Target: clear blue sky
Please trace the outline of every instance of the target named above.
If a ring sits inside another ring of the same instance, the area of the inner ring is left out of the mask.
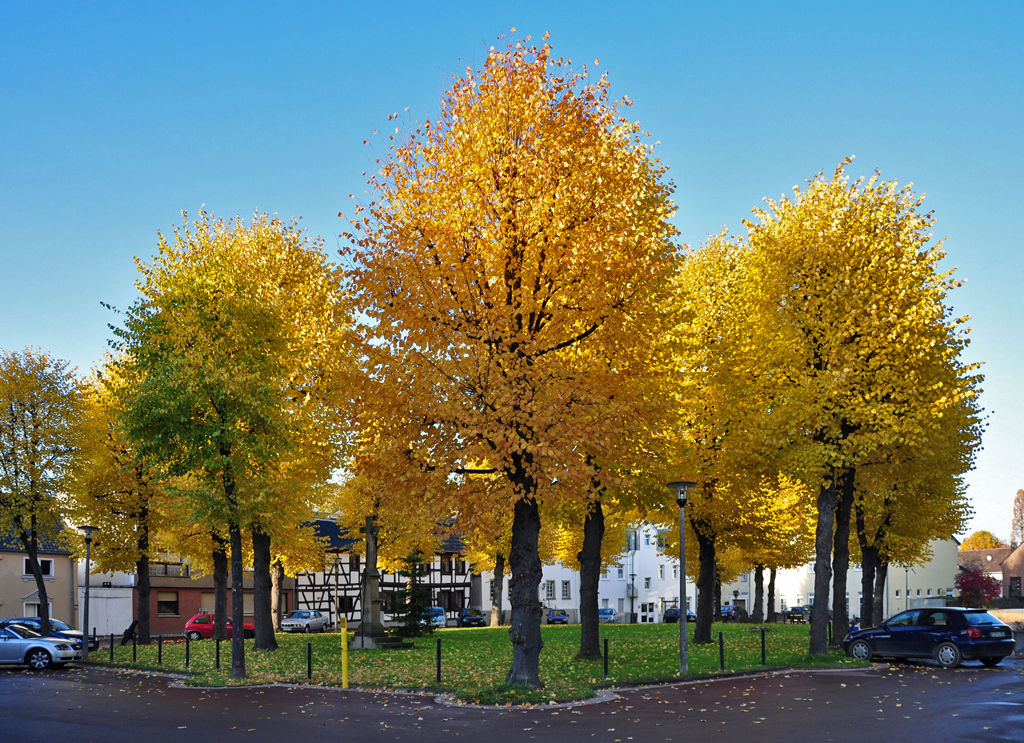
[[[431,115],[452,74],[482,60],[488,46],[514,26],[537,39],[548,31],[557,54],[610,71],[614,94],[635,100],[631,115],[664,144],[659,150],[677,184],[677,226],[691,245],[725,225],[735,231],[764,196],[776,197],[851,154],[858,157],[849,172],[912,181],[938,216],[936,235],[947,237],[948,260],[969,283],[952,296],[956,312],[973,316],[969,359],[986,361],[984,404],[991,420],[968,490],[977,514],[972,524],[1008,539],[1013,495],[1024,486],[1024,406],[1020,390],[1024,325],[1021,219],[1024,211],[1024,8],[1022,2],[749,3],[465,3],[391,2],[348,8],[339,3],[32,3],[2,1],[0,11],[0,347],[40,346],[86,371],[103,355],[111,317],[99,301],[125,306],[134,299],[134,256],[151,257],[158,233],[204,204],[220,217],[263,211],[298,217],[333,248],[349,192],[361,192],[369,155],[361,140],[387,126],[386,114],[408,108],[418,119]]]

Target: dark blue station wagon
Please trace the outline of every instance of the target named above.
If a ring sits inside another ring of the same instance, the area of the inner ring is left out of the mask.
[[[1014,644],[1011,628],[983,609],[940,607],[908,610],[900,613],[882,623],[880,627],[868,628],[850,633],[844,641],[844,650],[852,658],[868,661],[881,657],[908,658],[931,658],[947,669],[957,667],[964,660],[978,660],[988,666],[996,666],[1005,657],[1013,652]]]

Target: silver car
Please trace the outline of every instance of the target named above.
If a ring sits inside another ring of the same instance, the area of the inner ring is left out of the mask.
[[[304,632],[309,633],[315,631],[324,632],[329,624],[328,618],[318,611],[308,610],[297,610],[291,612],[282,619],[281,624],[282,631],[287,632]]]
[[[10,625],[0,629],[0,664],[25,664],[36,670],[43,670],[53,665],[59,665],[83,658],[82,643],[61,638],[45,637],[21,625]]]

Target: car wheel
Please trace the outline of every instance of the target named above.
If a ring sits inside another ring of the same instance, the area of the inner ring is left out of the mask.
[[[996,666],[1000,664],[1003,658],[1002,655],[998,657],[983,657],[979,659],[983,665],[990,667]]]
[[[244,630],[243,633],[243,638],[246,639],[253,639],[254,637],[254,632],[249,630]]]
[[[30,651],[26,657],[27,664],[34,670],[44,670],[51,666],[53,662],[52,657],[45,649],[37,648]]]
[[[193,630],[186,633],[187,638],[191,641],[198,641],[203,639],[201,632]]]
[[[308,635],[311,631],[310,622],[305,625],[304,632]]]
[[[943,642],[936,647],[934,651],[934,657],[937,662],[945,668],[955,668],[960,665],[963,658],[959,649],[953,642]]]
[[[850,657],[862,661],[871,661],[873,656],[873,652],[869,644],[864,640],[856,640],[850,645],[849,652]]]
[[[320,629],[320,633],[325,633],[327,628],[326,629],[326,624],[321,624]]]

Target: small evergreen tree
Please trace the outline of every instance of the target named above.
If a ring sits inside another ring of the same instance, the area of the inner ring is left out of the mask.
[[[405,589],[396,593],[395,600],[399,610],[394,616],[400,623],[395,632],[402,637],[416,637],[433,631],[433,625],[426,621],[428,608],[431,604],[431,592],[423,583],[423,577],[429,573],[422,554],[416,553],[403,560],[403,569],[398,572],[405,580]]]

